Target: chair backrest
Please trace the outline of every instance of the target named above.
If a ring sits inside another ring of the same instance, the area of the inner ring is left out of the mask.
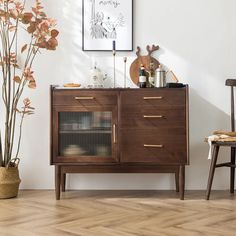
[[[236,85],[236,79],[227,79],[225,84],[226,86],[230,86],[231,88],[231,131],[233,131],[234,133],[235,129],[235,115],[234,100],[234,88]]]

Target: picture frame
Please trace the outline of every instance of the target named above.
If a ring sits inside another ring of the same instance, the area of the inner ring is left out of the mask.
[[[83,0],[82,3],[82,51],[112,51],[114,48],[114,40],[115,44],[116,51],[133,51],[133,0]]]

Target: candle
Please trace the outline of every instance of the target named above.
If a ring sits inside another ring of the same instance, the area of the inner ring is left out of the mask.
[[[116,49],[116,42],[115,39],[112,43],[113,49],[114,52]]]
[[[114,39],[112,42],[113,56],[113,64],[114,76],[113,81],[114,79],[113,83],[114,89],[116,85],[116,75],[115,71],[116,73],[115,64],[116,49],[116,42]]]
[[[126,88],[126,69],[127,57],[122,58],[124,59],[124,88]]]

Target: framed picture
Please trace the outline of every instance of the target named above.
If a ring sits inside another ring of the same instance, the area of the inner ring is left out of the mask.
[[[114,44],[115,40],[115,46],[117,51],[133,51],[133,0],[83,0],[83,30],[82,34],[83,40],[83,51],[112,51]]]

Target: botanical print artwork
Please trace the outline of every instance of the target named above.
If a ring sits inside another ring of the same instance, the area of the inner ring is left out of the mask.
[[[83,50],[112,50],[112,41],[115,40],[117,44],[117,50],[132,50],[132,10],[133,0],[83,0]]]
[[[114,18],[111,14],[106,15],[101,11],[96,12],[95,7],[95,0],[91,0],[92,3],[91,8],[91,37],[97,39],[108,38],[112,39],[116,39],[117,37],[117,28],[120,27],[124,27],[125,23],[124,16],[122,13],[119,13],[118,17]],[[107,1],[99,1],[98,5],[104,5],[104,6],[109,4],[116,8],[120,5],[120,1],[114,1],[111,0]]]

